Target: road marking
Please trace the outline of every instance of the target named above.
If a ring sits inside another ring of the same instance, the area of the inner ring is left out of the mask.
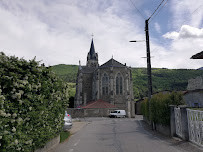
[[[80,141],[80,139],[73,145],[76,146],[77,146]]]
[[[70,149],[69,152],[73,152],[74,150],[75,149]]]

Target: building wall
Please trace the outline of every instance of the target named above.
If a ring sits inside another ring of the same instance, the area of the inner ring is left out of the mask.
[[[188,92],[184,95],[184,99],[187,105],[191,107],[203,107],[203,76],[199,76],[194,79],[192,79],[188,80],[188,84],[187,88]]]
[[[98,67],[94,72],[90,73],[80,73],[80,70],[79,72],[77,80],[76,90],[76,94],[75,107],[81,107],[77,105],[85,105],[89,103],[90,101],[94,101],[100,99],[104,101],[106,101],[114,105],[120,109],[126,110],[128,116],[134,116],[135,112],[134,111],[134,103],[133,88],[131,72],[131,69],[127,67]],[[122,94],[117,94],[116,91],[116,78],[119,72],[122,78]],[[102,78],[105,73],[108,77],[108,93],[103,95],[102,90]]]
[[[89,74],[83,74],[83,81],[82,90],[83,90],[82,92],[83,104],[87,104],[87,103],[92,101],[92,84],[93,74],[91,73],[87,73]]]
[[[187,105],[191,107],[203,107],[203,90],[199,91],[201,90],[197,91],[193,91],[189,92],[184,95],[184,99]]]
[[[128,115],[134,115],[134,103],[133,99],[134,99],[132,88],[132,82],[131,71],[129,68],[125,67],[106,67],[104,68],[99,68],[97,72],[98,72],[99,82],[99,86],[97,92],[98,90],[99,95],[99,99],[101,99],[115,105],[120,109],[126,110],[128,113]],[[108,90],[108,94],[105,94],[105,96],[102,92],[102,78],[104,75],[105,74],[107,75],[109,79]],[[122,94],[116,94],[116,78],[118,74],[119,72],[122,78]]]
[[[107,108],[93,109],[95,108],[89,109],[80,109],[72,108],[68,108],[67,111],[67,113],[71,115],[72,118],[76,118],[91,117],[108,117],[111,111],[117,110],[117,108]]]

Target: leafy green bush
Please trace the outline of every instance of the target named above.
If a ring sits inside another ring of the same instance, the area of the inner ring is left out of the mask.
[[[169,125],[170,123],[170,109],[169,105],[180,105],[184,104],[182,94],[179,92],[174,92],[170,93],[160,93],[153,95],[151,99],[150,104],[149,103],[147,99],[142,103],[142,111],[143,115],[151,121],[155,123],[157,123],[165,125]],[[149,105],[150,107],[150,114],[149,111]]]
[[[13,56],[9,57],[4,54],[5,53],[0,53],[0,151],[4,152],[23,151],[33,151],[37,148],[42,146],[50,139],[58,135],[62,129],[63,125],[64,111],[68,104],[68,89],[66,84],[57,78],[53,72],[48,68],[43,65],[39,65],[39,62],[36,62],[35,59],[28,61]]]
[[[141,111],[144,117],[145,116],[149,121],[149,102],[148,98],[145,98],[141,105]]]

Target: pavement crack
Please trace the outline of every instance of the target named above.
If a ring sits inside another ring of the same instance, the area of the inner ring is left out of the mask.
[[[114,141],[113,145],[115,148],[117,152],[123,152],[123,150],[121,146],[121,143],[118,137],[118,135],[116,129],[117,125],[115,119],[113,122],[114,125],[112,130],[113,134],[113,141]]]

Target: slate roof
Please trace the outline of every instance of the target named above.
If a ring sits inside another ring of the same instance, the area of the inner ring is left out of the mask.
[[[94,45],[93,38],[91,44],[91,45],[89,53],[90,55],[90,59],[96,59],[96,55]]]
[[[87,105],[82,107],[83,109],[96,108],[116,108],[116,106],[109,103],[100,99],[99,100],[88,103]]]
[[[203,51],[201,52],[196,54],[191,57],[191,59],[203,59]]]
[[[117,61],[112,58],[111,59],[99,67],[99,68],[110,67],[126,67],[126,66]]]

